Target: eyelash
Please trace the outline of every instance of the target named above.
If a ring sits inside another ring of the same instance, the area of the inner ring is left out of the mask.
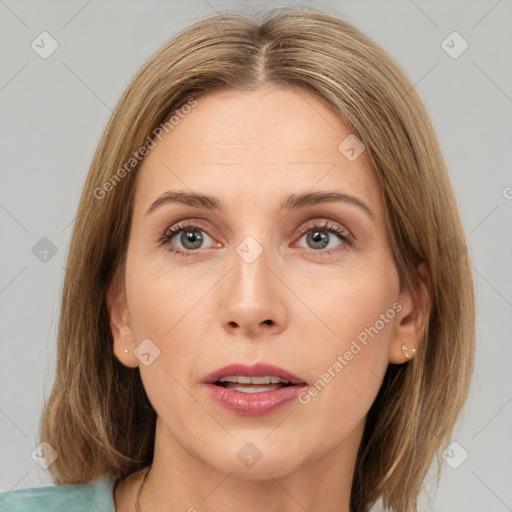
[[[184,221],[173,226],[165,231],[160,240],[161,245],[169,244],[168,251],[176,255],[188,257],[197,255],[200,249],[185,251],[175,248],[168,243],[177,233],[184,231],[203,231],[207,233],[206,226],[198,221],[191,222],[189,221]],[[321,231],[325,231],[336,235],[349,247],[353,247],[355,237],[349,231],[327,221],[323,223],[315,223],[300,230],[300,238],[310,231],[316,230]],[[339,251],[339,249],[321,250],[309,249],[310,252],[323,255],[328,255]]]

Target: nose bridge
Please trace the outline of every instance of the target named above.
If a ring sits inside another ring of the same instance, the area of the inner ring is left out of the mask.
[[[269,244],[263,242],[262,236],[259,237],[260,243],[254,236],[250,235],[242,240],[235,248],[235,253],[233,256],[233,264],[234,266],[231,286],[234,298],[236,295],[241,304],[246,304],[246,307],[258,308],[262,309],[270,299],[272,283],[270,283],[269,278],[270,271],[268,267],[272,259],[269,253]]]
[[[271,250],[272,244],[268,235],[263,242],[264,233],[257,238],[251,235],[247,236],[236,246],[232,256],[232,263],[233,267],[225,286],[223,305],[221,309],[221,322],[225,328],[240,328],[247,334],[253,334],[264,328],[267,333],[270,326],[275,333],[283,328],[286,318],[284,303],[283,290],[279,291],[280,284],[272,272],[273,260]]]

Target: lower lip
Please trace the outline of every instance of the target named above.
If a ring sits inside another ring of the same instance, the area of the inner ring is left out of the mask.
[[[288,386],[269,391],[253,393],[246,393],[232,390],[213,384],[206,384],[206,387],[212,399],[225,408],[241,415],[252,416],[261,416],[272,412],[291,402],[296,399],[300,393],[306,386],[305,384]]]

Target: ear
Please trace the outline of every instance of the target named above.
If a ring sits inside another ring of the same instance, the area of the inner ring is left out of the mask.
[[[120,362],[126,366],[133,368],[137,367],[139,362],[133,353],[136,346],[133,334],[130,326],[125,289],[124,284],[120,276],[121,272],[117,272],[112,280],[107,290],[106,297],[107,308],[109,316],[110,326],[113,338],[113,349],[114,353]]]
[[[402,307],[397,315],[390,347],[389,362],[395,364],[401,364],[408,361],[402,350],[403,345],[407,346],[409,354],[414,355],[413,348],[417,352],[423,339],[429,316],[430,294],[430,277],[426,265],[422,262],[417,268],[421,278],[419,288],[414,295],[411,290],[404,288],[400,293],[399,302]]]

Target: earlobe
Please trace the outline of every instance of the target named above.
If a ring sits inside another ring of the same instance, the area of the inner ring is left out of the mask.
[[[399,313],[396,317],[394,329],[390,347],[389,362],[393,364],[401,364],[410,360],[417,355],[424,337],[427,328],[430,306],[430,277],[426,265],[422,262],[417,268],[418,272],[421,277],[421,281],[417,290],[413,293],[409,290],[404,288],[400,294],[399,302],[403,306]]]
[[[120,362],[126,366],[134,368],[138,366],[138,359],[133,355],[134,343],[134,339],[129,322],[129,318],[125,291],[118,278],[114,276],[107,290],[106,297],[106,301],[109,318],[109,321],[113,339],[113,349],[114,353]]]

